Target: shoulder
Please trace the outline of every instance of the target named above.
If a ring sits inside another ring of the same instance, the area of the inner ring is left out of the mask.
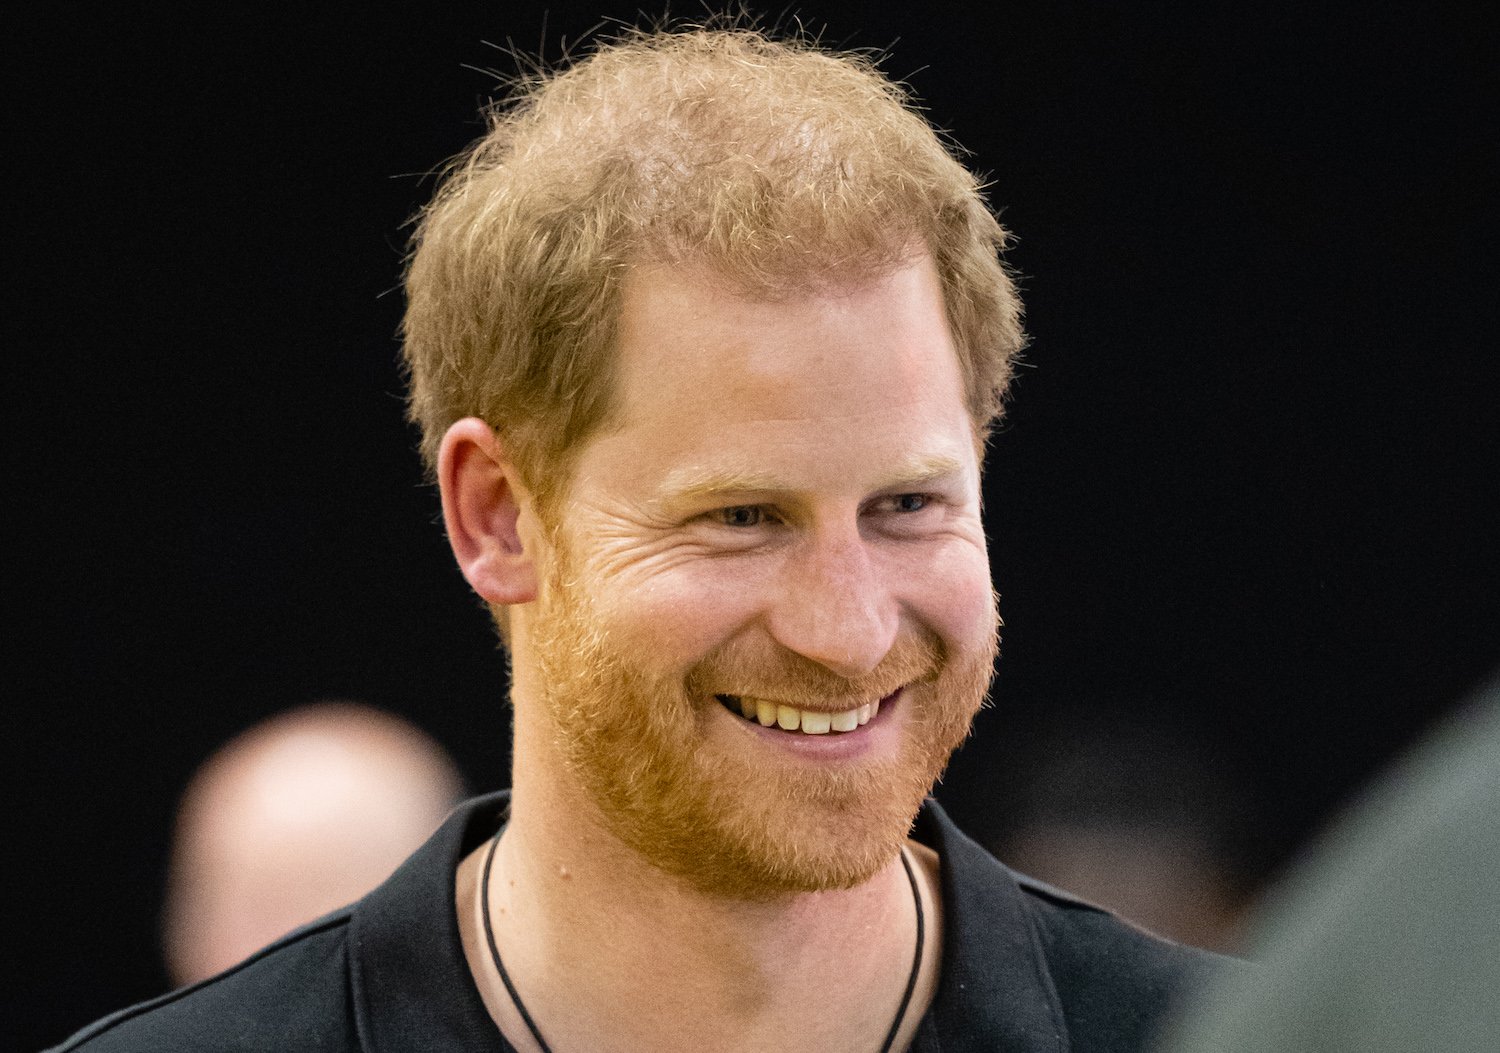
[[[1069,1031],[1077,1048],[1106,1048],[1103,1042],[1096,1044],[1090,1038],[1108,1036],[1125,1049],[1145,1044],[1166,1013],[1205,982],[1224,972],[1247,968],[1244,962],[1161,938],[1135,926],[1108,911],[1030,877],[1012,872],[1040,945]]]
[[[937,850],[943,863],[945,970],[932,1017],[944,1050],[1010,1049],[1054,1053],[1071,1049],[1102,1053],[1132,1053],[1147,1048],[1162,1019],[1178,1001],[1214,973],[1229,967],[1231,960],[1159,938],[1086,901],[1009,869],[956,827],[935,802],[927,802],[914,829],[917,839]]]
[[[77,1032],[49,1053],[104,1053],[149,1051],[156,1053],[211,1049],[219,1053],[318,1053],[356,1049],[349,994],[348,942],[349,912],[348,908],[301,927],[228,971],[203,982],[117,1012]]]

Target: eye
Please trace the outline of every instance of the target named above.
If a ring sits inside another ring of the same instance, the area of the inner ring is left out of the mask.
[[[920,511],[930,503],[930,495],[917,493],[895,495],[892,499],[892,507],[896,512],[910,513]]]
[[[760,525],[765,519],[763,509],[758,506],[733,506],[718,510],[715,514],[725,526],[737,528],[748,528]]]

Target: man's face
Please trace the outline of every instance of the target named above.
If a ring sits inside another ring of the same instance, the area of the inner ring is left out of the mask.
[[[654,864],[716,894],[753,897],[856,885],[892,860],[916,811],[981,705],[995,655],[997,620],[988,571],[974,437],[936,275],[926,257],[893,273],[829,293],[770,302],[734,296],[702,272],[643,266],[628,279],[619,331],[618,424],[595,436],[581,453],[542,567],[542,593],[530,617],[537,688],[565,770],[616,836]]]

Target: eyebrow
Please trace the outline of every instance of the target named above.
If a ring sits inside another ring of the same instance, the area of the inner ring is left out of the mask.
[[[689,467],[670,472],[663,478],[659,494],[665,499],[673,501],[693,501],[733,494],[788,492],[794,488],[787,485],[784,479],[769,471],[750,469],[745,470]],[[910,488],[917,489],[962,473],[965,465],[958,458],[945,454],[922,454],[905,459],[883,475],[872,489],[882,491]]]

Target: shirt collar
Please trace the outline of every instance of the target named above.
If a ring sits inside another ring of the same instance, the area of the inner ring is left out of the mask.
[[[362,1046],[370,1053],[399,1053],[416,1048],[440,1048],[453,1053],[504,1053],[510,1049],[490,1018],[465,961],[457,921],[453,876],[460,861],[499,828],[510,802],[508,790],[467,801],[387,881],[361,901],[353,911],[349,949],[354,1012]],[[956,827],[935,801],[928,799],[917,818],[913,837],[937,851],[941,861],[945,941],[940,986],[913,1048],[958,1053],[1067,1053],[1069,1046],[1058,996],[1022,893],[1011,872]]]
[[[1069,1043],[1059,998],[1023,894],[1012,873],[958,828],[937,803],[929,798],[918,815],[913,838],[935,850],[940,856],[944,910],[944,945],[940,986],[923,1027],[930,1023],[942,1053],[1068,1053]],[[924,1049],[920,1034],[916,1049]]]
[[[369,1053],[407,1053],[414,1049],[441,1049],[449,1053],[503,1053],[510,1048],[489,1016],[465,959],[458,927],[454,880],[457,866],[464,857],[498,829],[510,804],[508,790],[470,800],[459,806],[432,837],[381,885],[357,904],[351,920],[350,971],[355,1020],[362,1048]]]

